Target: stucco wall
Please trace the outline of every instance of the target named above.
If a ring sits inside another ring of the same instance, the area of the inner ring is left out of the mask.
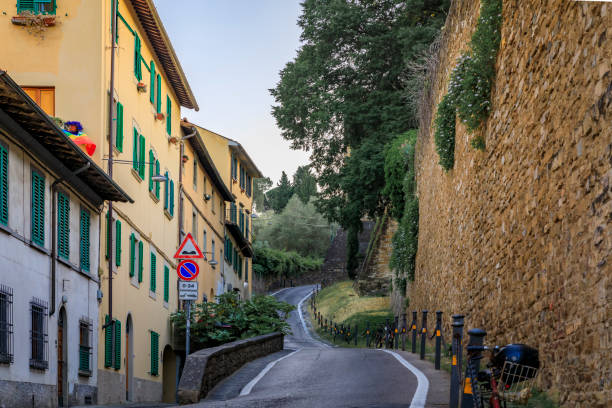
[[[416,162],[420,211],[416,280],[410,289],[411,309],[442,310],[447,317],[456,312],[466,313],[466,328],[481,327],[488,331],[487,343],[523,342],[539,348],[543,368],[537,384],[559,398],[565,407],[610,407],[612,388],[612,341],[610,325],[612,318],[611,220],[612,214],[612,132],[610,106],[612,102],[611,49],[612,8],[604,2],[532,1],[504,0],[502,42],[497,62],[491,115],[482,132],[487,146],[483,153],[472,149],[464,126],[457,125],[454,169],[446,174],[439,164],[432,132],[418,135]],[[453,1],[445,28],[439,74],[434,80],[434,107],[447,90],[449,74],[461,52],[465,50],[476,23],[479,6],[478,0]],[[450,318],[445,319],[445,329],[448,334]]]

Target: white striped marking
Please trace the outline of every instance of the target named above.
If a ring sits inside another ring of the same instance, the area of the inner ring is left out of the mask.
[[[380,350],[390,354],[394,356],[400,363],[414,374],[417,378],[418,383],[417,388],[414,395],[409,408],[424,408],[425,406],[427,394],[429,386],[429,382],[426,376],[418,369],[407,361],[401,356],[393,351],[385,350]]]
[[[312,292],[311,292],[303,298],[299,303],[297,307],[300,320],[305,334],[311,341],[319,344],[327,348],[332,348],[329,345],[314,339],[310,334],[309,330],[307,328],[303,315],[302,310],[302,306],[303,302],[309,298],[312,294]]]
[[[255,385],[280,361],[291,356],[296,353],[302,349],[298,349],[289,354],[282,357],[270,363],[252,380],[242,389],[239,395],[244,396],[249,395]]]
[[[279,293],[289,288],[283,288],[267,296],[274,296]]]

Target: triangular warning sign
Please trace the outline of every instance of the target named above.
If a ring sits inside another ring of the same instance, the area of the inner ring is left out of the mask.
[[[179,247],[177,251],[174,256],[175,259],[185,259],[204,258],[204,256],[194,240],[191,234],[189,232]]]

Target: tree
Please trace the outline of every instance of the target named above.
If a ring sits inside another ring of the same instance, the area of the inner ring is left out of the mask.
[[[309,166],[299,166],[293,176],[293,191],[300,199],[304,204],[307,204],[312,196],[315,196],[317,192],[317,186],[315,177],[311,173]]]
[[[258,178],[253,181],[253,200],[256,210],[262,212],[267,210],[266,205],[266,201],[265,192],[270,189],[273,185],[272,180],[268,177],[263,178]]]
[[[283,171],[280,179],[277,185],[274,189],[268,191],[266,195],[269,202],[270,206],[276,213],[280,213],[285,207],[293,194],[293,189],[286,173]]]

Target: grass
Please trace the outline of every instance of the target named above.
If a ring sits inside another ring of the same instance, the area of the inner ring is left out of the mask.
[[[380,316],[391,316],[390,305],[390,298],[386,297],[358,296],[353,287],[353,281],[344,281],[325,288],[318,293],[317,298],[317,310],[322,313],[325,317],[339,323],[345,322],[355,314],[366,313],[373,317]]]

